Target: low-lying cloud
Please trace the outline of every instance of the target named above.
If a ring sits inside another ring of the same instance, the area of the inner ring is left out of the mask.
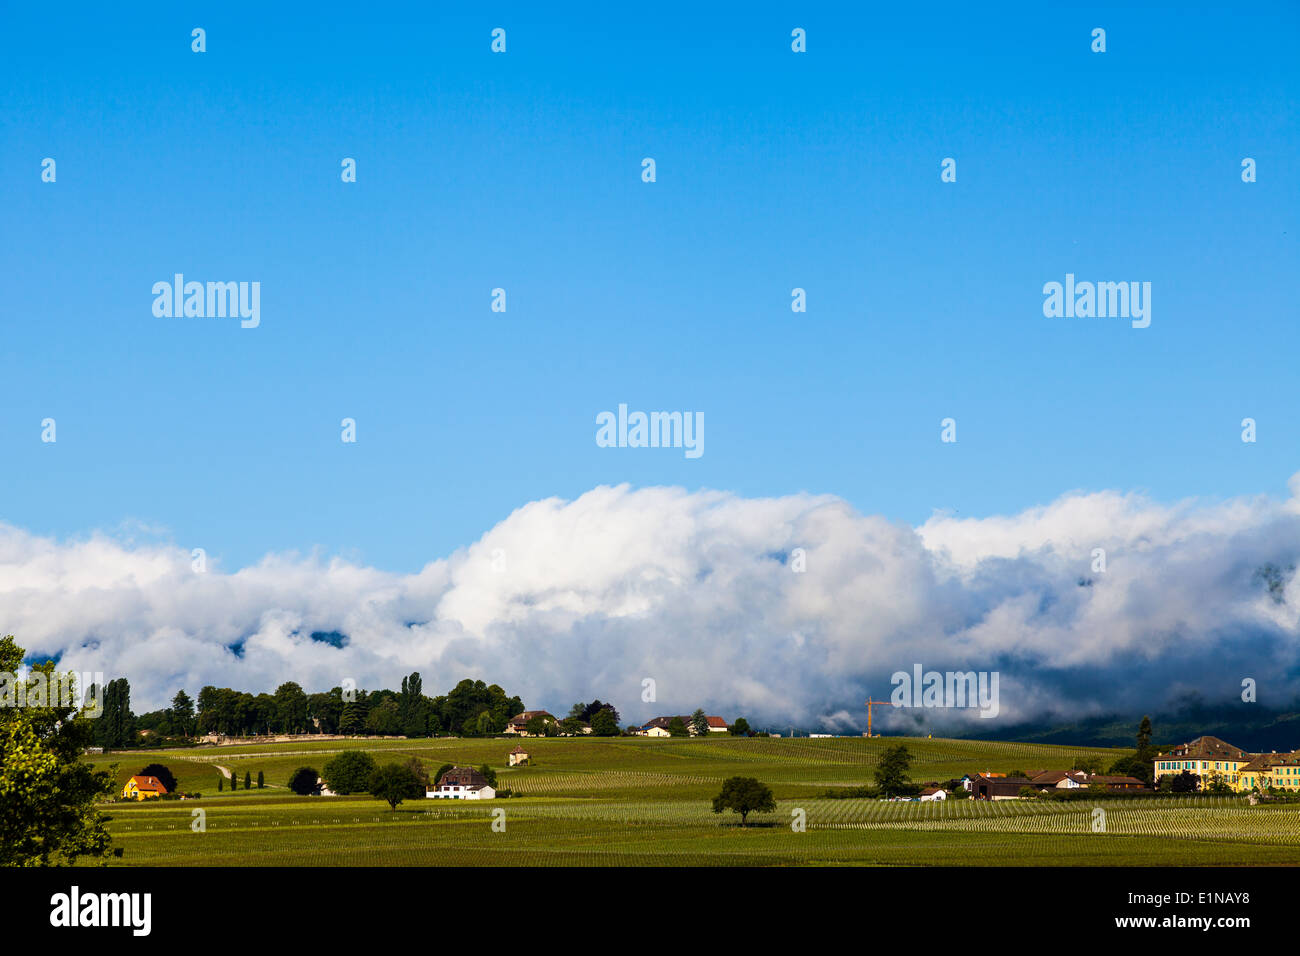
[[[1300,548],[1300,479],[1295,476],[1285,501],[1263,497],[1164,506],[1132,493],[1076,493],[1019,514],[978,519],[937,515],[917,528],[859,512],[837,497],[804,495],[748,500],[725,492],[600,486],[572,501],[549,499],[526,504],[467,547],[412,574],[396,574],[316,556],[274,555],[238,571],[194,571],[189,550],[99,535],[61,542],[0,524],[0,633],[13,633],[30,652],[60,656],[60,667],[129,678],[136,712],[162,707],[182,685],[193,695],[206,683],[260,692],[292,679],[312,693],[353,678],[361,688],[396,687],[402,675],[418,669],[428,693],[442,693],[467,675],[500,684],[531,707],[562,711],[578,699],[613,700],[627,721],[704,709],[760,725],[855,730],[865,727],[865,697],[889,698],[891,673],[913,669],[1000,672],[999,722],[1072,719],[1105,712],[1154,710],[1190,690],[1223,702],[1238,700],[1243,677],[1257,681],[1261,703],[1292,701],[1300,689],[1300,590],[1294,565]],[[886,727],[983,724],[973,712],[897,710],[877,714]],[[657,701],[641,700],[646,678],[653,679]],[[1097,548],[1105,551],[1105,571],[1095,570]]]

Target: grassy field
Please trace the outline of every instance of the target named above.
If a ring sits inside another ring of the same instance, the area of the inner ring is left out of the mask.
[[[891,738],[662,740],[614,738],[528,740],[533,766],[507,769],[504,758],[515,742],[503,740],[330,741],[94,757],[96,764],[118,764],[120,781],[153,760],[170,766],[185,790],[203,792],[201,801],[112,804],[110,829],[127,865],[803,865],[1003,865],[1244,865],[1300,863],[1300,804],[1250,807],[1241,797],[1117,799],[1104,801],[1105,832],[1094,832],[1093,803],[996,802],[901,803],[823,798],[825,788],[866,784],[883,747],[902,741],[913,754],[912,779],[941,781],[968,772],[1067,768],[1080,756],[1098,755],[1107,764],[1122,751],[952,740]],[[284,787],[297,766],[321,767],[335,752],[357,748],[371,751],[379,761],[417,756],[431,771],[443,763],[492,764],[501,785],[523,797],[480,802],[411,800],[394,811],[371,797],[297,797]],[[713,815],[709,800],[731,775],[755,776],[772,787],[779,803],[775,813],[751,817],[751,827],[742,830],[734,814]],[[242,777],[264,772],[267,789],[216,793],[221,766]],[[191,831],[194,809],[205,810],[206,832]],[[797,809],[806,814],[806,832],[790,827]],[[492,828],[496,809],[504,810],[504,833]]]

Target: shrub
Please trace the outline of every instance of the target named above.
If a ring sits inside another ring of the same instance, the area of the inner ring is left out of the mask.
[[[288,786],[291,791],[300,795],[309,795],[315,792],[319,773],[315,768],[303,766],[294,771],[288,782]]]
[[[376,763],[368,752],[352,750],[340,753],[325,764],[323,776],[329,788],[337,794],[348,794],[366,792],[372,775],[376,768]]]

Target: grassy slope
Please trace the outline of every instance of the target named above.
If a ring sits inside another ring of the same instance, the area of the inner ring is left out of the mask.
[[[969,771],[1068,767],[1078,756],[1093,754],[1108,763],[1122,751],[941,739],[722,739],[701,740],[589,739],[528,741],[535,766],[506,770],[504,757],[515,742],[499,740],[355,741],[216,749],[95,758],[96,763],[120,762],[120,779],[153,760],[169,765],[185,789],[203,791],[203,801],[113,805],[112,830],[128,864],[204,865],[693,864],[1015,864],[1217,864],[1300,863],[1300,805],[1249,808],[1241,798],[1107,802],[1107,833],[1093,833],[1092,806],[1019,803],[926,805],[818,799],[825,787],[866,783],[882,749],[902,740],[914,754],[912,777],[919,781],[953,777]],[[496,766],[501,784],[528,798],[479,803],[413,801],[394,811],[370,797],[299,798],[282,789],[292,769],[305,764],[319,768],[336,751],[358,747],[373,751],[380,760],[416,755],[431,769],[445,762]],[[708,804],[723,778],[735,774],[755,776],[772,786],[780,804],[763,826],[739,830],[732,815],[712,815]],[[268,790],[215,794],[216,764],[266,775]],[[807,814],[808,832],[794,833],[789,825],[796,807]],[[206,810],[207,833],[190,832],[191,812]],[[493,809],[506,810],[506,833],[492,831]]]

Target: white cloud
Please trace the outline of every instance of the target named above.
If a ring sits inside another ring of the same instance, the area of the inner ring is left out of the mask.
[[[427,692],[440,694],[466,675],[499,683],[531,706],[564,709],[577,699],[612,699],[628,720],[705,708],[760,723],[861,727],[864,696],[888,699],[890,673],[913,668],[1000,671],[1002,721],[1155,707],[1172,688],[1197,688],[1211,700],[1233,700],[1242,676],[1253,676],[1277,705],[1292,699],[1300,685],[1300,584],[1291,566],[1300,548],[1299,475],[1286,501],[1255,498],[1162,506],[1135,494],[1076,493],[1016,515],[974,519],[936,515],[917,529],[860,513],[836,497],[799,495],[764,500],[670,488],[599,487],[570,502],[550,498],[522,506],[471,546],[406,576],[313,556],[275,555],[233,573],[195,573],[185,549],[103,535],[63,543],[0,524],[0,633],[12,632],[29,651],[63,654],[61,667],[130,678],[136,712],[162,706],[181,685],[194,695],[204,683],[262,691],[291,678],[313,692],[353,677],[361,687],[396,686],[402,675],[419,669]],[[1269,561],[1283,567],[1279,604],[1254,573]],[[312,631],[342,631],[350,641],[342,650],[309,639]],[[795,547],[807,553],[807,572],[795,574],[785,559]],[[656,680],[658,702],[641,703],[642,678]],[[1106,548],[1107,572],[1092,573],[1092,550]],[[929,711],[935,726],[955,716]]]

